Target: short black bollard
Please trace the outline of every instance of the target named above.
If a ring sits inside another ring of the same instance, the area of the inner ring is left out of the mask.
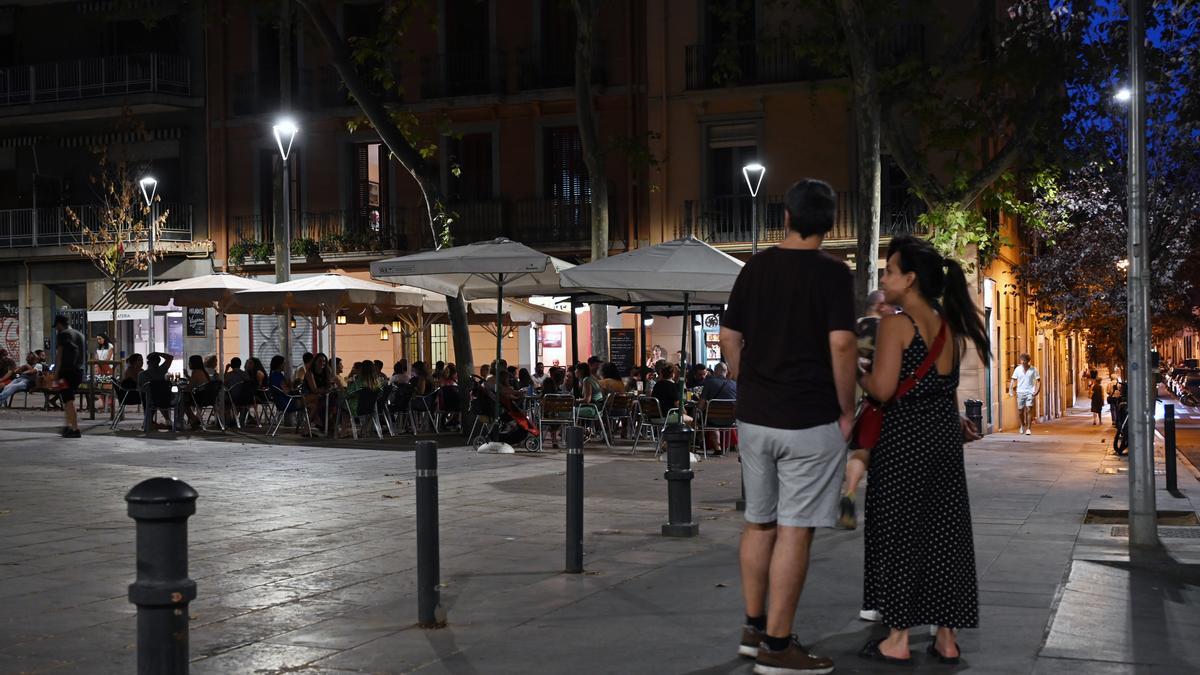
[[[129,601],[137,606],[137,659],[139,675],[165,674],[172,675],[189,673],[189,602],[196,597],[196,583],[188,577],[187,520],[195,511],[196,491],[185,482],[172,478],[160,477],[144,481],[133,487],[125,497],[128,507],[128,515],[136,521],[136,581],[128,587]]]
[[[1164,456],[1166,475],[1166,489],[1173,494],[1178,491],[1177,482],[1175,412],[1175,405],[1166,403],[1164,417]]]
[[[418,579],[418,625],[427,628],[439,628],[445,625],[445,613],[440,603],[440,562],[438,508],[437,445],[435,441],[417,441],[415,457],[416,467],[416,499]]]
[[[698,534],[699,524],[692,521],[691,506],[691,489],[690,484],[694,477],[694,473],[690,467],[690,443],[693,432],[682,425],[674,424],[663,433],[667,446],[667,469],[663,476],[668,482],[669,523],[662,525],[662,535],[673,537],[692,537]]]
[[[567,450],[566,467],[566,573],[583,573],[583,529],[584,517],[583,510],[584,476],[583,448],[584,430],[577,426],[566,427],[564,435]]]

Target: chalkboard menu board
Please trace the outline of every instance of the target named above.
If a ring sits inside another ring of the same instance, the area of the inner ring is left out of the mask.
[[[206,337],[206,308],[188,307],[186,311],[186,337]]]
[[[618,368],[620,376],[627,376],[636,362],[635,355],[635,330],[631,328],[609,329],[609,346],[610,360]]]

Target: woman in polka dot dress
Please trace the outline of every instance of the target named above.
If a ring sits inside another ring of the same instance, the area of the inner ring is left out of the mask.
[[[953,630],[978,626],[977,586],[970,511],[963,459],[963,442],[977,437],[975,428],[958,413],[957,391],[960,361],[969,338],[986,367],[990,345],[979,313],[970,297],[964,272],[956,261],[943,258],[927,241],[907,236],[892,240],[881,285],[889,302],[903,307],[903,313],[880,320],[874,369],[860,378],[860,384],[877,401],[891,401],[902,379],[913,376],[931,351],[944,322],[948,335],[932,366],[910,391],[886,407],[881,435],[872,452],[866,497],[864,609],[879,611],[890,632],[886,639],[869,642],[859,654],[865,658],[902,664],[911,663],[907,629],[921,624],[939,627],[928,653],[944,663],[956,663],[960,655]]]

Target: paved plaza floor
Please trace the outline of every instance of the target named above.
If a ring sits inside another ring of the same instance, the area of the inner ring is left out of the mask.
[[[584,575],[563,574],[565,454],[485,455],[457,446],[458,437],[440,437],[441,574],[448,626],[437,631],[417,628],[414,458],[411,439],[329,444],[311,441],[264,444],[260,434],[145,434],[86,426],[83,440],[58,439],[59,416],[0,409],[0,673],[130,673],[135,671],[135,612],[126,595],[134,574],[134,526],[122,497],[132,485],[151,476],[177,476],[201,495],[189,524],[191,573],[199,592],[189,609],[193,673],[750,673],[750,662],[735,657],[742,616],[736,549],[741,520],[734,506],[739,484],[737,458],[712,458],[697,465],[692,497],[700,535],[689,539],[664,539],[659,533],[668,513],[663,466],[646,452],[630,457],[628,447],[587,449]],[[1124,461],[1107,455],[1108,429],[1089,427],[1083,414],[1037,427],[1034,437],[998,433],[967,447],[966,456],[980,584],[981,626],[959,636],[965,662],[955,670],[917,656],[919,672],[1039,673],[1200,673],[1200,540],[1173,533],[1162,551],[1130,559],[1125,538],[1110,524],[1083,524],[1088,508],[1124,509]],[[795,628],[803,642],[837,661],[837,672],[895,672],[856,658],[858,648],[883,628],[858,620],[863,556],[860,531],[819,530]],[[1180,464],[1180,497],[1159,490],[1159,509],[1195,512],[1200,486],[1188,465]],[[914,629],[914,653],[924,652],[928,633]]]

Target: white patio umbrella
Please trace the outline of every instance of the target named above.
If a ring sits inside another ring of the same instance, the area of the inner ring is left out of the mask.
[[[234,298],[240,309],[274,314],[280,308],[288,308],[299,314],[310,314],[325,318],[327,325],[335,325],[335,315],[340,312],[365,316],[369,313],[395,312],[407,307],[421,307],[424,299],[421,293],[403,291],[392,285],[356,278],[336,271],[239,292]],[[335,363],[336,334],[331,330],[329,347],[331,363]]]
[[[690,331],[689,318],[692,304],[725,305],[744,263],[692,236],[683,238],[601,259],[563,271],[559,279],[564,290],[578,289],[615,297],[633,304],[681,304],[685,322],[681,350],[687,353],[687,336]],[[681,401],[683,383],[681,378]]]
[[[465,301],[491,297],[496,298],[497,325],[502,325],[503,303],[506,291],[512,296],[551,295],[560,291],[559,272],[571,268],[571,264],[506,238],[425,252],[374,262],[370,265],[372,277],[421,288],[451,296],[461,294]],[[501,360],[503,331],[497,330],[496,359]],[[500,418],[500,404],[497,396],[494,420]],[[500,447],[499,451],[513,451]]]
[[[225,324],[225,313],[237,310],[236,294],[242,291],[271,287],[269,283],[224,272],[215,272],[208,275],[156,284],[126,291],[127,300],[135,304],[148,304],[165,305],[173,301],[175,305],[183,307],[211,307],[217,312],[218,348],[219,368],[224,366],[223,343]]]

